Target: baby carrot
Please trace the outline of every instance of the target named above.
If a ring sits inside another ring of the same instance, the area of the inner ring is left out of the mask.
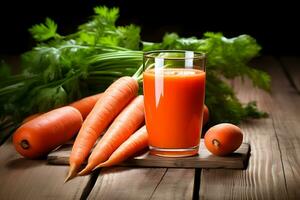
[[[51,111],[43,114],[35,118],[19,127],[15,132],[13,136],[13,143],[15,148],[19,153],[25,157],[33,159],[45,155],[55,148],[71,139],[77,133],[80,128],[82,124],[82,117],[79,111],[74,108],[69,106],[65,106]]]
[[[82,126],[76,139],[72,149],[69,162],[70,166],[69,172],[65,181],[65,182],[72,178],[76,175],[78,169],[88,156],[93,146],[98,138],[101,134],[108,126],[124,107],[137,95],[138,89],[138,84],[137,80],[131,77],[121,77],[106,89],[102,96],[100,100],[98,100],[94,107],[87,117]]]
[[[99,164],[107,160],[114,151],[127,139],[141,126],[144,121],[144,99],[142,95],[140,95],[133,100],[116,118],[111,125],[99,142],[93,150],[88,160],[88,164],[78,175],[85,175],[92,171],[93,168]]]

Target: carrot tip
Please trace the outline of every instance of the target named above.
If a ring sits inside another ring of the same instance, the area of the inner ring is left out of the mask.
[[[92,170],[94,171],[100,168],[102,168],[102,164],[101,164],[97,166]]]
[[[99,165],[97,166],[92,170],[93,172],[102,167]]]
[[[67,176],[64,181],[64,183],[65,183],[74,178],[75,176],[76,178],[76,171],[77,171],[75,166],[74,165],[70,165],[70,168]]]
[[[87,175],[88,174],[93,170],[93,166],[88,164],[88,165],[77,174],[80,176]]]
[[[106,163],[110,163],[108,161],[110,160],[106,161],[102,163],[101,163],[94,168],[93,171],[97,169],[105,167],[107,167],[111,166]]]

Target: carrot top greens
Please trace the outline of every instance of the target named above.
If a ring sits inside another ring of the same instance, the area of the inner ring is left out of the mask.
[[[261,48],[250,35],[241,35],[237,37],[228,39],[220,33],[205,33],[201,39],[195,37],[181,38],[175,33],[166,34],[160,43],[155,43],[142,41],[140,37],[140,28],[134,25],[122,26],[115,26],[119,13],[118,8],[108,8],[104,6],[94,7],[94,14],[90,20],[78,27],[77,31],[68,35],[62,35],[57,32],[57,24],[48,17],[44,23],[32,26],[29,30],[37,44],[33,49],[24,53],[21,57],[22,73],[17,75],[9,75],[9,68],[3,63],[0,68],[0,123],[7,124],[7,116],[12,116],[11,120],[15,122],[32,113],[47,111],[88,95],[103,91],[117,78],[128,75],[132,77],[142,64],[142,57],[143,51],[159,49],[179,49],[199,51],[207,54],[207,74],[206,103],[210,110],[213,123],[222,121],[237,123],[248,117],[262,117],[264,113],[259,112],[253,102],[243,106],[239,101],[230,86],[220,78],[224,77],[230,79],[239,76],[247,76],[253,81],[253,85],[268,90],[270,81],[270,77],[265,73],[250,67],[246,64],[258,54]]]

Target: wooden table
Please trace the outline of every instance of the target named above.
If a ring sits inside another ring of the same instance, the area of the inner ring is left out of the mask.
[[[266,93],[252,86],[247,79],[242,85],[240,79],[235,79],[231,83],[241,101],[246,103],[250,100],[256,100],[259,108],[269,113],[269,118],[248,121],[241,124],[244,134],[244,141],[251,144],[251,153],[248,168],[244,170],[212,169],[185,169],[163,168],[134,168],[118,167],[101,170],[89,176],[79,177],[65,184],[63,183],[68,167],[47,165],[45,160],[39,160],[33,161],[24,159],[16,153],[9,140],[0,147],[0,199],[107,199],[211,199],[300,199],[300,58],[292,57],[280,57],[276,58],[266,56],[255,61],[255,65],[267,71],[272,77],[272,93]]]

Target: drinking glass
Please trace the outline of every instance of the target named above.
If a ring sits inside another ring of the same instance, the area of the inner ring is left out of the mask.
[[[201,134],[204,102],[205,94],[205,84],[206,74],[205,72],[206,58],[205,54],[191,51],[163,50],[153,51],[144,53],[143,62],[143,88],[144,94],[146,127],[149,137],[149,143],[150,153],[155,155],[169,157],[182,157],[194,155],[198,153]]]

